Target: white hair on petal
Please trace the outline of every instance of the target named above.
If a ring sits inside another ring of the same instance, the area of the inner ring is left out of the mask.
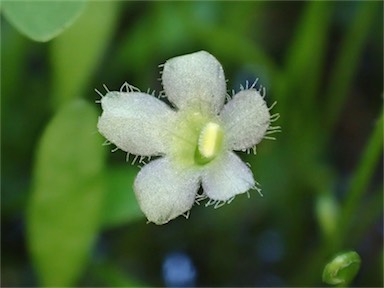
[[[184,216],[187,220],[189,218],[190,214],[190,210],[188,210],[188,211],[182,214],[182,216]]]
[[[108,92],[109,94],[110,91],[108,87],[107,88],[106,84],[103,84],[103,86],[107,93]]]
[[[138,88],[134,86],[129,84],[128,82],[124,82],[120,88],[120,92],[128,93],[135,92],[140,92],[142,91]]]

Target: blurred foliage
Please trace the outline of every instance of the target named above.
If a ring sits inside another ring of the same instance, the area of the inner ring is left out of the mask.
[[[59,37],[53,40],[50,47],[52,66],[52,105],[56,109],[66,103],[85,94],[92,76],[96,67],[100,64],[100,59],[104,52],[113,35],[117,19],[117,14],[118,2],[89,3],[87,8],[84,12],[79,20]],[[80,47],[87,53],[78,53]],[[95,27],[97,27],[97,33],[95,33]]]
[[[76,279],[87,256],[98,230],[104,197],[103,174],[104,154],[101,137],[94,132],[97,116],[96,109],[90,104],[79,100],[63,107],[50,122],[43,134],[38,147],[33,177],[34,181],[27,217],[27,224],[31,255],[36,264],[36,269],[44,286],[68,286]]]
[[[134,167],[129,171],[126,166],[120,166],[108,169],[105,173],[106,183],[108,186],[109,195],[105,199],[102,222],[101,224],[105,227],[109,227],[121,225],[126,223],[129,221],[134,221],[142,218],[143,215],[139,207],[132,189],[135,177],[139,170]]]
[[[84,9],[86,2],[84,1],[6,1],[2,1],[3,13],[10,23],[11,23],[23,34],[36,41],[40,41],[45,42],[50,40],[55,37],[72,24]]]
[[[299,2],[229,2],[207,1],[181,2],[65,2],[23,2],[1,1],[1,31],[2,215],[2,286],[158,286],[167,283],[164,262],[174,252],[180,251],[190,258],[197,272],[196,286],[322,286],[322,272],[328,260],[339,251],[356,250],[362,258],[361,268],[351,286],[383,286],[382,257],[383,184],[382,180],[383,126],[382,105],[383,81],[383,3],[378,1],[329,2],[325,1]],[[256,179],[262,184],[264,197],[239,195],[232,203],[217,210],[200,206],[193,207],[189,221],[180,217],[164,226],[147,225],[134,196],[132,184],[138,168],[125,162],[124,152],[107,153],[114,147],[102,146],[97,131],[97,96],[93,88],[101,90],[104,84],[115,91],[126,81],[145,91],[148,87],[161,91],[157,66],[169,58],[199,50],[207,50],[219,59],[229,80],[228,89],[239,90],[240,84],[260,78],[259,83],[268,88],[266,100],[270,104],[279,101],[274,111],[282,114],[278,124],[284,128],[277,141],[262,141],[255,156],[240,154],[251,165]],[[21,35],[18,31],[34,40],[47,41],[56,36],[50,43],[36,43]]]

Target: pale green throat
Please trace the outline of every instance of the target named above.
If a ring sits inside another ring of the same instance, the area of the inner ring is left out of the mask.
[[[195,162],[200,165],[205,164],[213,160],[219,153],[221,151],[223,139],[223,131],[219,124],[213,122],[209,122],[202,128],[200,132],[196,149],[195,154]]]

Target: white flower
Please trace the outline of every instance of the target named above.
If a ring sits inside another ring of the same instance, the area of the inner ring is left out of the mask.
[[[257,189],[251,170],[232,150],[243,150],[252,148],[262,140],[267,132],[274,132],[280,127],[270,127],[271,119],[269,109],[257,89],[244,89],[235,95],[229,102],[225,104],[227,93],[224,72],[219,62],[210,54],[203,51],[169,59],[164,65],[162,78],[165,94],[174,107],[173,108],[155,97],[138,91],[126,84],[120,92],[108,92],[101,100],[103,112],[98,122],[98,129],[110,142],[126,152],[144,157],[149,156],[162,156],[145,165],[135,178],[134,189],[139,205],[149,221],[159,224],[164,224],[178,216],[187,213],[196,201],[209,197],[208,203],[217,205],[229,202],[238,194],[244,193],[251,189]],[[201,183],[203,194],[197,194]]]

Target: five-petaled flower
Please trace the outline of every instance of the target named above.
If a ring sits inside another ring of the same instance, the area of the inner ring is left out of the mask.
[[[162,75],[162,82],[166,96],[174,107],[168,105],[154,96],[137,91],[127,84],[122,86],[128,91],[108,92],[101,100],[103,112],[98,122],[98,129],[110,142],[126,152],[144,157],[149,156],[160,156],[159,158],[148,163],[139,172],[134,183],[134,189],[139,205],[149,221],[159,224],[164,224],[178,216],[189,212],[195,201],[208,197],[208,203],[216,205],[229,202],[238,194],[244,193],[251,189],[258,189],[250,169],[232,150],[244,150],[252,148],[262,140],[268,132],[274,132],[276,127],[270,127],[271,119],[270,110],[257,89],[243,89],[225,104],[227,93],[225,76],[221,65],[212,55],[203,51],[169,59],[164,65]],[[201,184],[203,193],[198,194]]]

